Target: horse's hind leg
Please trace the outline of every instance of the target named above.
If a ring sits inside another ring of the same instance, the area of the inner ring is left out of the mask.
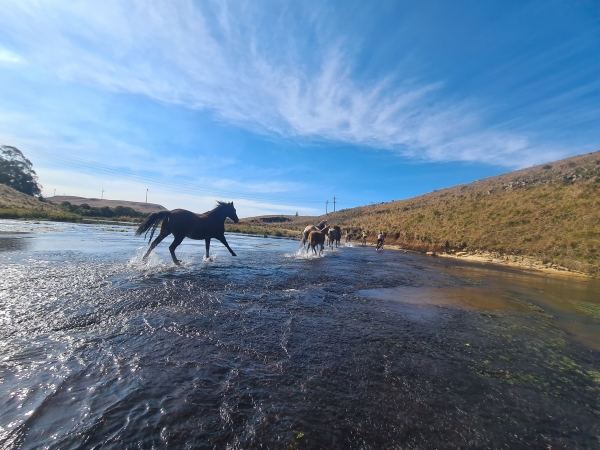
[[[165,230],[161,228],[161,233],[157,237],[152,243],[150,247],[146,253],[143,258],[143,261],[146,261],[149,255],[154,248],[165,238],[170,234],[170,231]]]
[[[170,246],[169,245],[169,250],[171,254],[173,260],[176,265],[180,265],[181,262],[177,259],[175,254],[175,250],[181,243],[185,237],[186,236],[178,236],[174,235],[174,240]]]

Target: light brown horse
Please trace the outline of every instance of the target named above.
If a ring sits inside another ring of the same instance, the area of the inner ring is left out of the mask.
[[[210,238],[216,238],[229,250],[232,256],[237,256],[227,243],[224,234],[224,222],[227,217],[231,218],[236,224],[239,220],[233,202],[228,203],[219,201],[213,210],[200,214],[181,209],[154,213],[147,217],[135,232],[135,236],[150,232],[149,242],[151,241],[157,227],[161,225],[160,233],[142,259],[145,261],[153,249],[165,238],[170,234],[174,234],[174,239],[169,248],[174,263],[180,266],[180,262],[175,255],[175,250],[185,237],[197,240],[204,239],[206,248],[206,258],[209,258]]]
[[[308,240],[309,248],[312,248],[313,252],[317,255],[316,247],[320,245],[320,249],[318,254],[321,254],[323,251],[326,237],[328,233],[330,227],[328,226],[321,230],[313,231],[309,232]],[[307,251],[308,253],[308,248]]]
[[[318,231],[323,229],[327,223],[327,221],[326,220],[322,220],[317,226],[311,225],[305,227],[304,232],[303,230],[300,246],[303,247],[308,240],[309,233],[313,231]]]

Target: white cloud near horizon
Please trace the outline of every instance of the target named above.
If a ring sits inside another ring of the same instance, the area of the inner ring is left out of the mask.
[[[213,195],[200,195],[196,193],[189,193],[166,188],[159,182],[150,184],[131,180],[123,177],[115,178],[82,173],[75,177],[69,170],[49,169],[43,167],[37,170],[38,175],[45,180],[43,195],[51,201],[55,191],[57,196],[72,195],[87,198],[102,198],[141,202],[145,201],[146,189],[148,189],[148,202],[162,205],[168,209],[183,208],[199,213],[210,210],[215,206],[217,198]],[[275,202],[240,199],[221,198],[221,200],[233,200],[240,218],[271,214],[275,215],[280,214],[292,215],[298,212],[303,215],[313,215],[321,212],[315,208],[304,206],[297,206]]]
[[[164,192],[180,192],[209,197],[213,199],[245,201],[250,198],[255,200],[247,205],[262,205],[269,208],[275,208],[279,213],[283,208],[287,211],[296,210],[297,206],[284,206],[278,202],[279,194],[289,194],[285,196],[293,204],[295,196],[300,204],[305,203],[300,197],[307,187],[305,184],[292,181],[280,181],[275,177],[271,180],[266,180],[264,176],[257,177],[259,181],[242,181],[222,176],[223,159],[211,160],[205,157],[192,159],[177,155],[153,155],[150,159],[143,149],[130,146],[118,141],[114,142],[109,154],[95,142],[76,142],[66,143],[52,135],[45,135],[36,139],[17,139],[1,133],[3,125],[0,125],[0,134],[3,145],[12,145],[25,152],[30,159],[35,158],[35,168],[44,188],[43,196],[53,195],[53,188],[66,190],[65,182],[56,177],[48,177],[49,174],[60,173],[68,182],[68,189],[72,195],[80,189],[82,195],[90,195],[95,191],[101,191],[101,186],[111,183],[117,185],[123,180],[135,180],[136,190],[116,188],[113,192],[122,196],[134,192],[145,192],[144,186],[153,186]],[[196,167],[201,166],[208,175],[198,175]],[[87,177],[95,180],[94,189],[85,188],[90,184]],[[172,208],[183,207],[175,202],[170,204]],[[313,208],[302,206],[307,212]],[[123,155],[115,160],[115,155]],[[263,170],[260,174],[264,175],[267,171]],[[65,170],[71,170],[71,176]],[[0,113],[0,124],[3,117]]]
[[[265,23],[253,24],[255,11],[251,2],[200,4],[189,1],[173,2],[118,1],[109,0],[94,4],[86,1],[58,2],[21,1],[5,4],[0,24],[14,45],[6,54],[38,65],[66,80],[90,84],[104,90],[142,95],[166,103],[212,112],[215,118],[266,135],[278,135],[286,138],[337,142],[389,150],[406,157],[428,161],[471,161],[521,168],[541,161],[540,151],[546,159],[558,159],[568,154],[562,147],[542,148],[529,136],[483,126],[485,113],[473,99],[448,99],[443,94],[444,80],[429,83],[403,80],[400,74],[388,74],[369,81],[358,81],[354,75],[356,60],[344,44],[345,36],[325,41],[313,65],[296,56],[295,40],[303,38],[291,36],[275,51],[274,39],[258,29]],[[319,26],[315,18],[311,32],[319,33]]]

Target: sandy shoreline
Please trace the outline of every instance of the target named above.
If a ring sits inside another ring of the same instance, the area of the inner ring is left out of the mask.
[[[492,264],[524,270],[532,270],[555,275],[559,275],[584,279],[594,279],[595,277],[591,275],[573,270],[551,263],[545,263],[542,261],[528,256],[514,255],[502,255],[496,252],[489,252],[477,250],[473,251],[466,251],[451,253],[439,252],[428,252],[424,253],[404,248],[398,245],[390,244],[385,244],[385,248],[393,250],[430,256],[448,258],[486,264]],[[360,241],[352,241],[352,245],[361,246]],[[299,240],[298,238],[287,237],[281,237],[286,239]],[[375,244],[367,243],[366,246],[375,247]]]
[[[448,258],[473,262],[478,262],[484,264],[492,264],[520,269],[534,270],[546,273],[587,279],[595,277],[584,273],[575,271],[552,263],[545,263],[529,256],[511,255],[501,255],[494,252],[476,251],[470,252],[462,251],[464,252],[448,253],[426,252],[427,256]],[[386,245],[385,248],[390,249],[413,253],[420,253],[400,247],[396,245]]]

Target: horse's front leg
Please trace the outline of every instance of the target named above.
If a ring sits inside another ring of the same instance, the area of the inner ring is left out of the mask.
[[[216,238],[228,249],[232,256],[237,256],[234,252],[230,247],[225,238],[225,236],[220,237]]]
[[[206,254],[205,258],[207,259],[209,258],[209,254],[210,244],[211,238],[206,238],[205,241]]]

